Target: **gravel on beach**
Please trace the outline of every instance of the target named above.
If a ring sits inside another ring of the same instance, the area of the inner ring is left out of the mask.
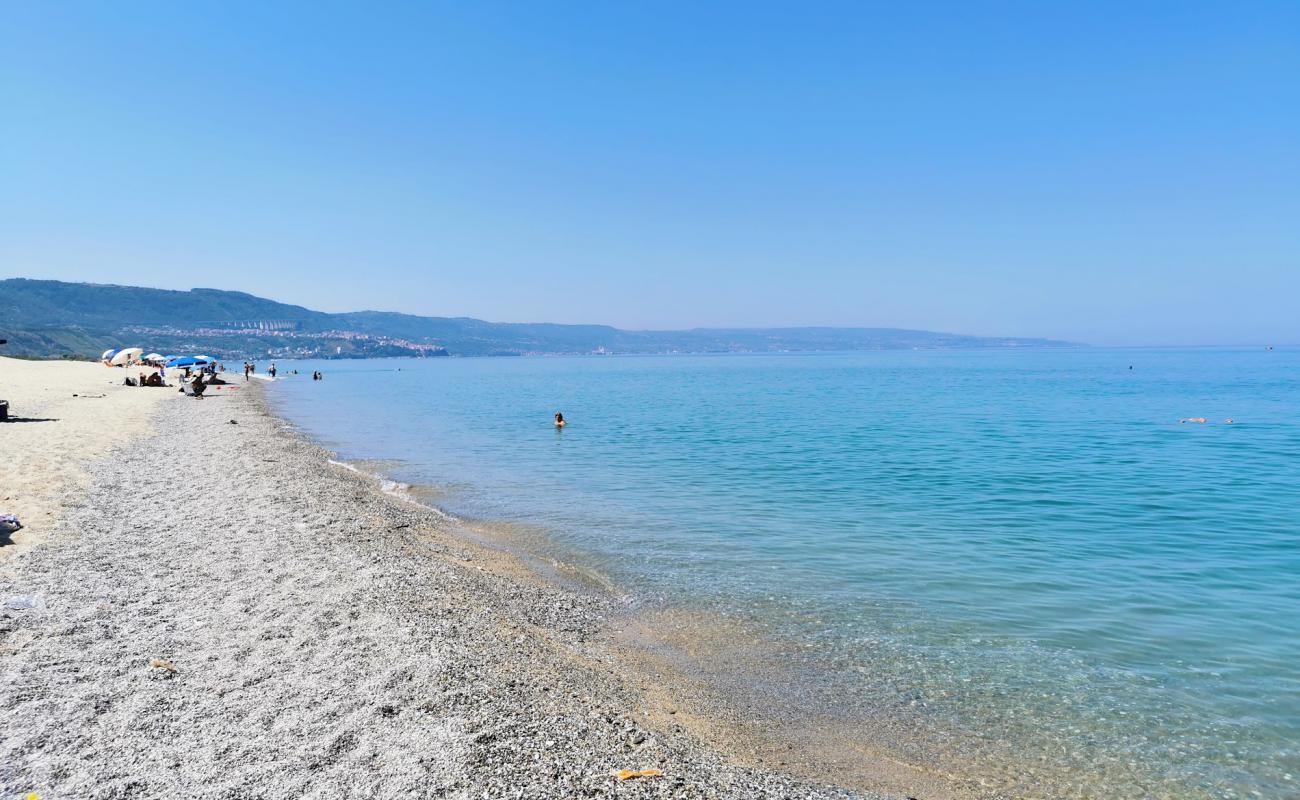
[[[595,797],[822,798],[862,796],[735,764],[679,726],[652,724],[640,695],[595,650],[584,647],[611,612],[615,600],[485,568],[478,548],[450,534],[436,512],[384,495],[370,478],[328,464],[329,453],[297,436],[265,407],[262,387],[251,385],[198,401],[179,396],[160,405],[151,431],[90,467],[91,485],[82,495],[65,499],[65,512],[49,540],[0,567],[0,797],[103,798],[408,797],[509,798]],[[663,776],[618,781],[614,772],[658,768]]]

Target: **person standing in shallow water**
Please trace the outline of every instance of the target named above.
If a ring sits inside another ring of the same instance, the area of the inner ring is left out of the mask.
[[[556,428],[563,428],[566,424],[562,412],[556,412],[554,419],[555,419],[554,423]]]

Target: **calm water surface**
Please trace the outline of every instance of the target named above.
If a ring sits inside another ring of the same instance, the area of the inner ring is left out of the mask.
[[[1300,349],[1257,349],[904,352],[762,356],[404,360],[280,363],[303,374],[276,383],[271,396],[284,414],[348,460],[390,460],[392,478],[439,490],[437,505],[456,515],[536,531],[528,547],[601,574],[641,603],[740,618],[778,640],[800,701],[843,716],[913,715],[962,755],[1020,762],[992,779],[1013,787],[1055,773],[1079,796],[1297,797],[1300,788]],[[550,424],[557,409],[571,422],[562,432]],[[1203,416],[1209,424],[1179,424],[1179,418]],[[942,758],[922,747],[912,757]]]

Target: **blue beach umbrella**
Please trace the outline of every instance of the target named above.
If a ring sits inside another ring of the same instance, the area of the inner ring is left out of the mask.
[[[168,359],[166,363],[166,367],[171,367],[204,366],[210,363],[209,359],[201,357],[187,356],[176,356]]]

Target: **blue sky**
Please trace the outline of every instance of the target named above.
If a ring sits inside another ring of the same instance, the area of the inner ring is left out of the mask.
[[[882,325],[988,334],[1053,336],[1103,344],[1300,342],[1300,3],[388,3],[7,3],[0,32],[0,275],[151,285],[239,289],[324,310],[381,309],[515,321],[602,322],[627,327]]]

